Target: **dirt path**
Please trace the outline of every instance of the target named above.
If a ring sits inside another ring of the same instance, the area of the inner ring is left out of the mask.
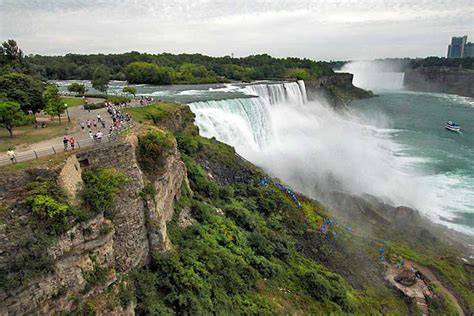
[[[402,271],[395,265],[391,264],[386,264],[386,279],[393,285],[401,291],[408,297],[414,298],[417,305],[422,312],[423,315],[429,315],[428,305],[426,300],[426,296],[430,296],[432,294],[423,280],[417,279],[415,284],[411,286],[405,286],[395,281],[395,277]],[[419,271],[442,291],[450,299],[457,309],[459,315],[466,316],[459,303],[459,302],[452,292],[443,285],[430,269],[407,260],[405,260],[404,268],[409,270],[413,267]]]
[[[445,287],[434,274],[429,268],[423,266],[417,265],[416,264],[416,268],[424,275],[434,284],[438,287],[439,287],[442,292],[449,297],[456,307],[458,311],[459,315],[464,316],[465,314],[459,303],[457,299],[450,290]]]

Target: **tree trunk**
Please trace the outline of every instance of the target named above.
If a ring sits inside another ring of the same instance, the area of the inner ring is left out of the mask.
[[[7,124],[6,129],[8,130],[10,138],[13,138],[13,128],[12,126],[8,126]]]
[[[59,123],[60,125],[61,123],[61,114],[58,115]]]

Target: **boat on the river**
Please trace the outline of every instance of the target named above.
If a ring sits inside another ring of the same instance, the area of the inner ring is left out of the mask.
[[[448,121],[445,126],[446,129],[452,131],[456,132],[460,132],[461,130],[461,129],[460,125],[454,122],[450,121]]]

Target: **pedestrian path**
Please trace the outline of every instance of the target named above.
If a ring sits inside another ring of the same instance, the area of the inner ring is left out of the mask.
[[[65,135],[69,140],[72,136],[75,140],[75,150],[86,148],[115,140],[119,131],[124,129],[130,127],[130,124],[122,126],[109,135],[109,129],[113,122],[106,108],[102,108],[94,110],[86,110],[79,106],[69,109],[69,116],[75,127],[70,130],[66,130],[64,136],[54,137],[28,146],[15,152],[15,158],[14,162],[22,162],[32,160],[62,152],[64,152],[63,140]],[[0,166],[8,165],[13,163],[5,151],[0,154]],[[95,135],[100,130],[104,135],[103,139],[99,142],[89,136],[89,130]],[[79,122],[86,122],[96,120],[96,126],[91,124],[90,128],[86,127],[82,130]],[[105,127],[97,121],[98,114],[104,122]],[[140,106],[140,103],[133,101],[129,106]],[[69,146],[68,150],[72,150]]]

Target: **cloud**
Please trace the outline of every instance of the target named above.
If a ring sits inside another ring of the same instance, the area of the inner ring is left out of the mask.
[[[234,52],[237,56],[266,52],[278,56],[296,56],[320,59],[342,59],[439,55],[444,55],[450,36],[466,34],[474,39],[474,7],[471,0],[434,1],[382,0],[355,1],[351,0],[302,0],[298,1],[274,0],[270,1],[254,0],[229,1],[223,0],[114,0],[70,0],[0,0],[0,39],[15,38],[26,53],[59,54],[70,52],[88,53],[97,52],[121,52],[134,50],[150,52],[199,52],[212,55],[222,55]]]

